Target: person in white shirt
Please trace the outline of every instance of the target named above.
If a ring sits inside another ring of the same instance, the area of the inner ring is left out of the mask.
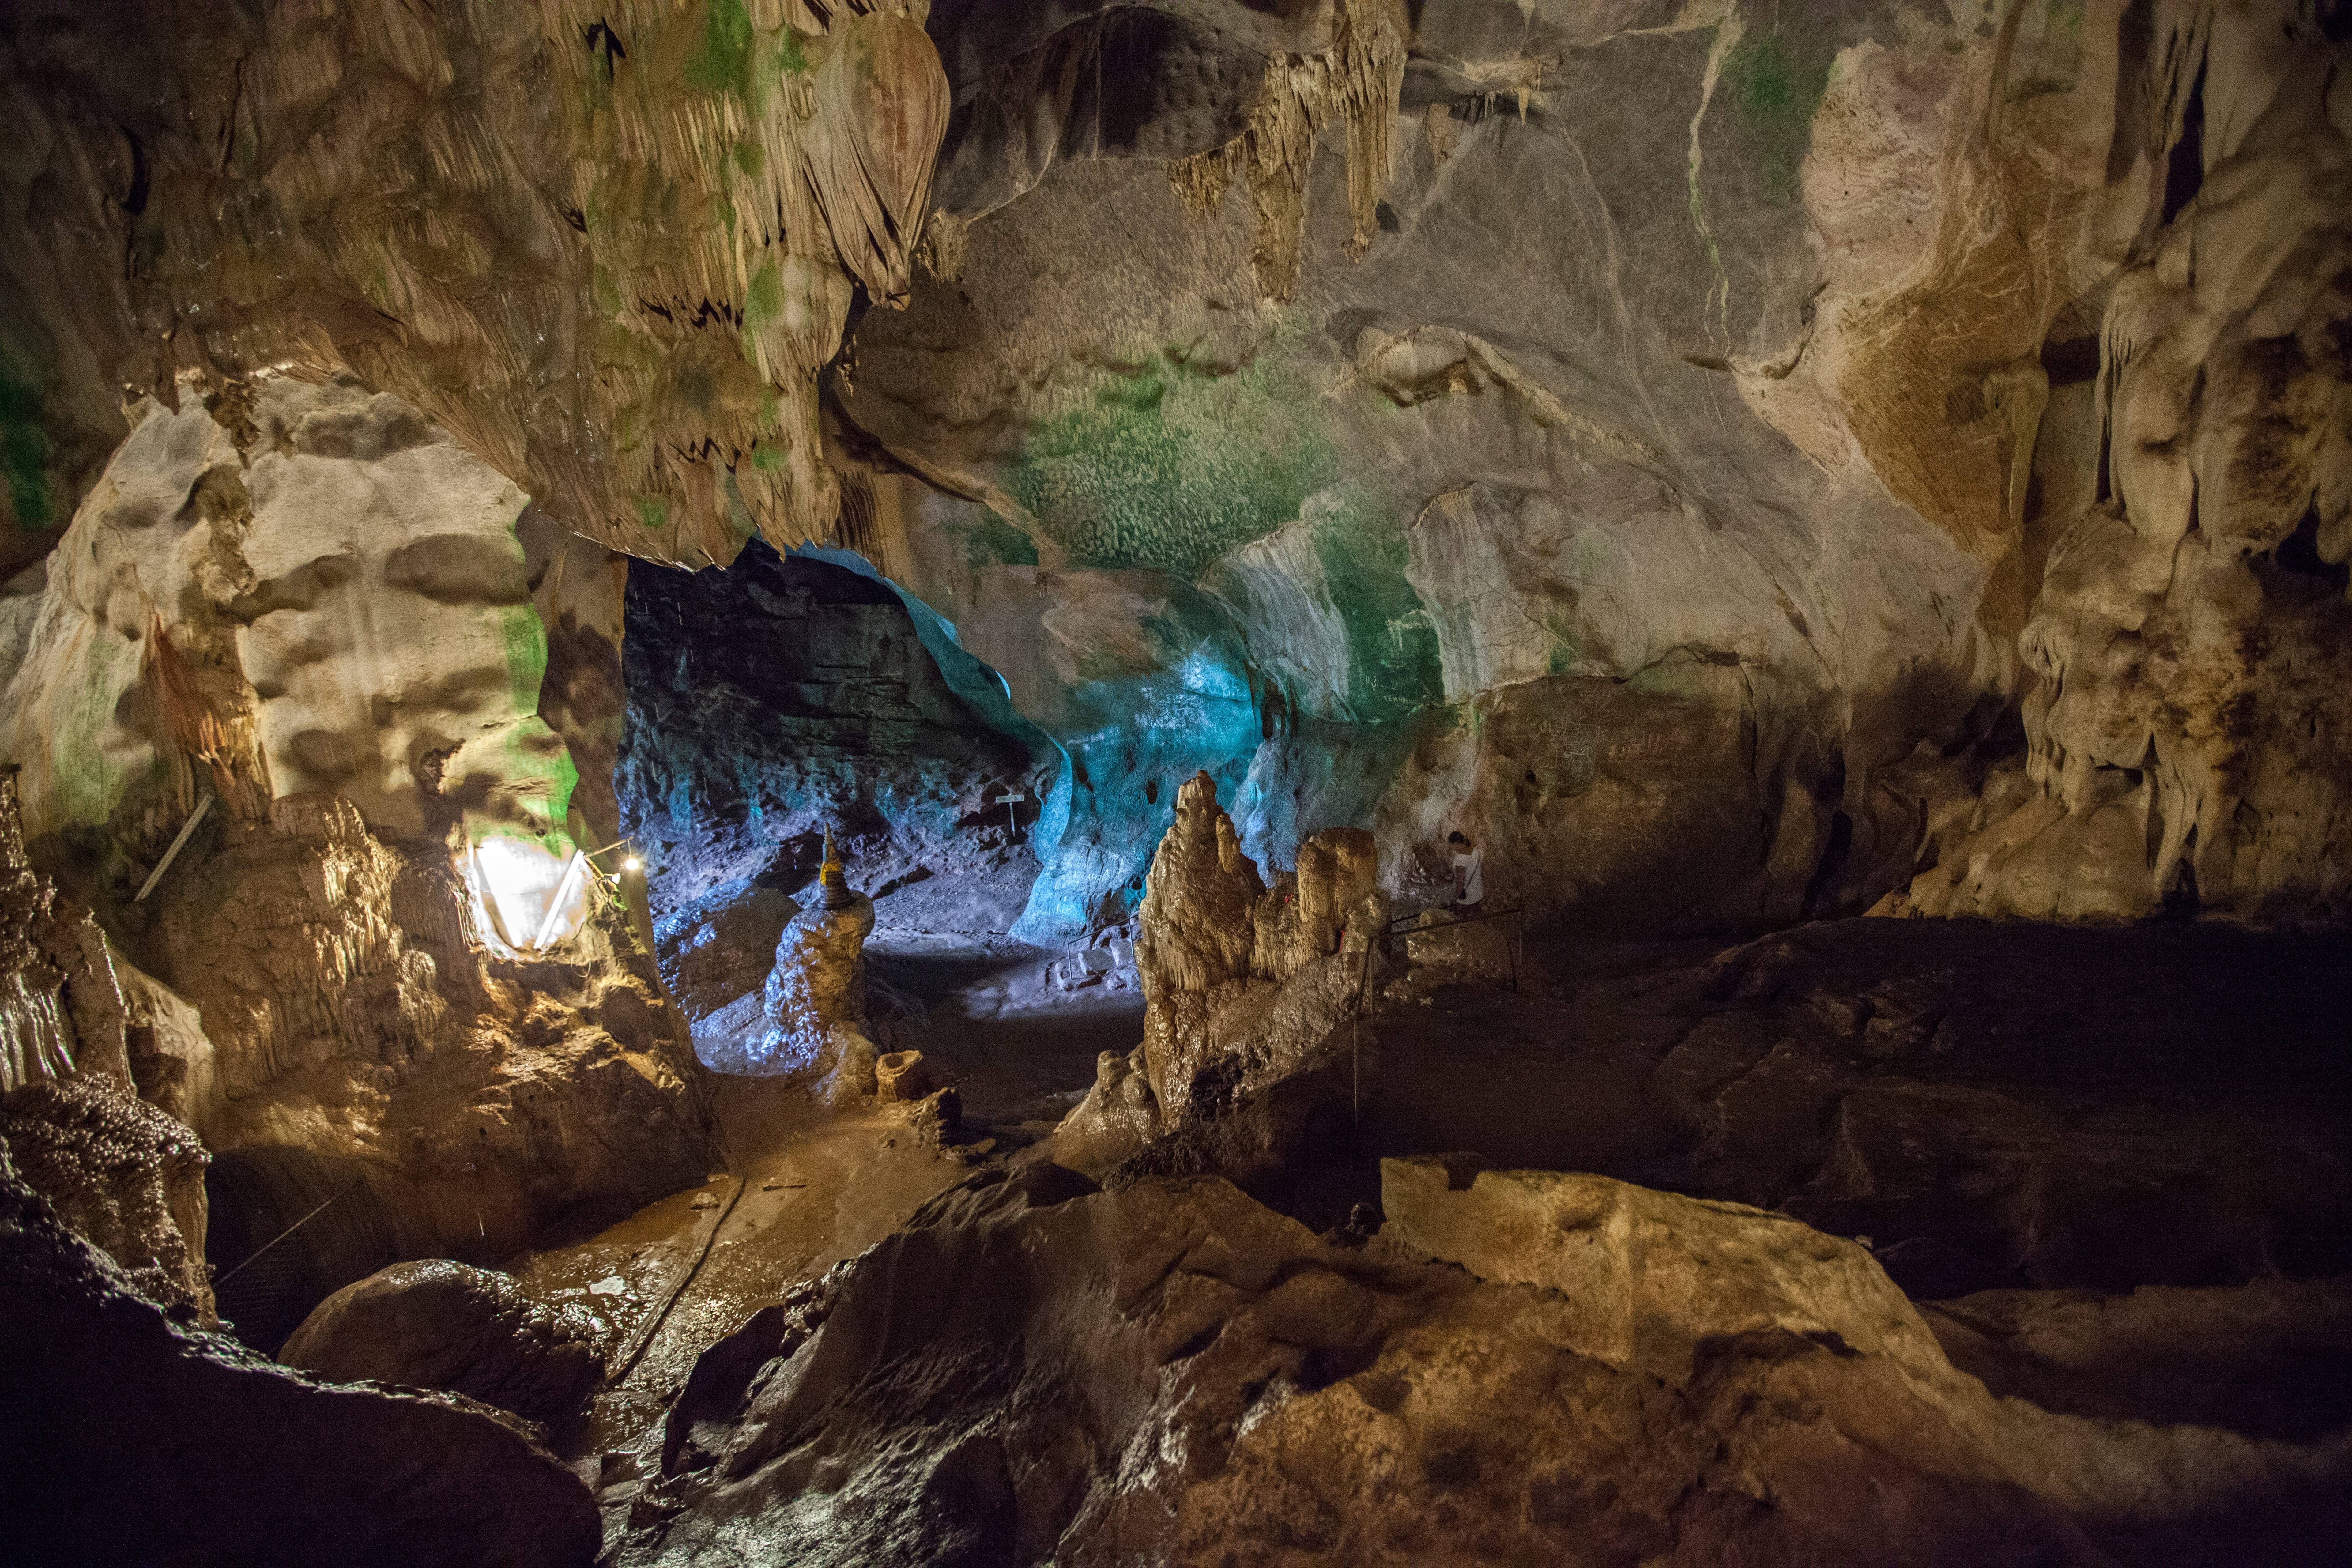
[[[1483,851],[1463,832],[1456,830],[1449,835],[1454,877],[1454,906],[1456,916],[1466,917],[1477,913],[1485,897],[1483,876]]]

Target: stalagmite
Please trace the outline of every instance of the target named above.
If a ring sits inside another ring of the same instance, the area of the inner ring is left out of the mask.
[[[873,899],[850,888],[828,834],[819,880],[821,896],[815,905],[792,917],[776,948],[774,965],[764,989],[765,1031],[746,1055],[746,1070],[775,1074],[815,1073],[823,1094],[839,1103],[875,1094],[877,1049],[866,1032],[866,973],[863,946],[875,923]]]

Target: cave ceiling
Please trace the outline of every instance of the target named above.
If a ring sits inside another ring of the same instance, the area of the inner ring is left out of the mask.
[[[1998,839],[1913,905],[2027,912],[2055,906],[2012,861],[2114,858],[2136,813],[2148,862],[2080,908],[2143,910],[2189,876],[2211,898],[2281,908],[2336,895],[2294,868],[2291,843],[2336,835],[2336,808],[2264,779],[2273,733],[2336,724],[2324,697],[2209,734],[2165,710],[2296,682],[2246,640],[2268,602],[2245,561],[2303,530],[2322,572],[2345,554],[2341,364],[2342,18],[2328,5],[1433,3],[812,5],[803,1],[179,8],[118,3],[12,11],[1,320],[16,558],[46,550],[123,434],[125,397],[219,399],[240,376],[346,377],[404,400],[563,525],[618,553],[694,567],[731,562],[746,539],[842,551],[994,670],[1061,759],[1029,933],[1080,930],[1142,863],[1156,818],[1129,795],[1205,769],[1235,791],[1250,852],[1279,861],[1318,826],[1369,823],[1389,862],[1450,819],[1480,821],[1524,864],[1578,868],[1527,896],[1722,925],[1871,905],[1974,832]],[[2141,586],[2169,608],[2094,605],[2045,564],[2102,572],[2181,532],[2188,482],[2241,514],[2203,586]],[[1984,746],[2021,702],[2035,749],[2011,763]],[[2326,606],[2290,614],[2295,643],[2328,637]],[[2098,513],[2139,543],[2091,542]],[[2208,359],[2227,398],[2197,402]]]

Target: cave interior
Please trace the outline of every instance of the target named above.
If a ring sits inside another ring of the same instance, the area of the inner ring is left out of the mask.
[[[0,1557],[21,1563],[356,1564],[2335,1564],[2352,1560],[2352,14],[2345,0],[14,0],[0,23]]]

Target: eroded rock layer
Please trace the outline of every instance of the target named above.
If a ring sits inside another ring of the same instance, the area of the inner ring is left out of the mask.
[[[2340,719],[2344,79],[2339,8],[2304,0],[1904,9],[1844,0],[1792,16],[1734,0],[1526,8],[1492,0],[1320,0],[1276,16],[1231,0],[815,7],[787,0],[610,7],[359,7],[139,26],[134,0],[12,18],[5,388],[11,506],[53,528],[116,437],[116,392],[282,364],[311,377],[352,371],[425,411],[570,527],[652,560],[723,563],[753,531],[845,549],[997,673],[1008,708],[1051,740],[1023,935],[1058,942],[1126,916],[1181,779],[1215,776],[1253,858],[1276,864],[1322,827],[1369,828],[1390,890],[1410,891],[1448,827],[1475,828],[1499,896],[1592,927],[1748,928],[1869,907],[1931,865],[1912,909],[2113,918],[2185,900],[2261,920],[2338,912]]]
[[[1525,9],[1467,0],[1412,9],[1356,0],[1271,15],[1211,0],[1037,13],[1015,3],[942,8],[932,20],[958,103],[942,161],[940,236],[905,314],[862,323],[844,414],[877,444],[877,560],[949,618],[1071,754],[1072,855],[1043,880],[1031,914],[1042,927],[1146,851],[1127,828],[1180,778],[1204,767],[1228,787],[1250,852],[1277,861],[1321,826],[1370,826],[1393,889],[1452,825],[1479,827],[1499,895],[1591,919],[1747,924],[1865,901],[1906,875],[1927,804],[1968,785],[1969,750],[2021,678],[2013,647],[2048,529],[2032,477],[2049,382],[2042,350],[2092,333],[2104,283],[2141,216],[2103,183],[2118,93],[2118,6],[1904,22],[1867,5],[1809,7],[1804,21],[1733,5]]]
[[[635,1497],[617,1560],[646,1564],[787,1550],[811,1562],[863,1563],[1581,1560],[1816,1563],[1883,1562],[1892,1542],[1908,1561],[1954,1563],[2194,1560],[2219,1548],[2323,1562],[2343,1542],[2344,1438],[2284,1444],[2203,1428],[2095,1423],[1997,1398],[1948,1363],[1925,1321],[1860,1249],[1774,1215],[1569,1176],[1482,1174],[1463,1188],[1433,1163],[1388,1167],[1388,1227],[1370,1250],[1329,1247],[1215,1180],[1144,1182],[1111,1194],[1051,1167],[943,1194],[901,1233],[709,1352],[667,1421],[659,1473]]]
[[[215,1154],[214,1255],[234,1266],[317,1210],[241,1287],[276,1281],[230,1314],[272,1344],[325,1292],[400,1257],[452,1253],[494,1260],[571,1205],[637,1201],[707,1171],[711,1137],[693,1066],[627,919],[586,862],[593,810],[611,832],[611,799],[572,802],[579,764],[540,710],[551,651],[539,605],[558,617],[568,670],[552,710],[593,752],[620,717],[583,711],[620,693],[584,651],[618,619],[618,582],[587,547],[525,547],[522,493],[395,399],[341,383],[318,387],[270,376],[171,410],[151,403],[59,547],[0,706],[0,751],[17,763],[31,853],[96,909],[138,970],[130,985],[140,1052],[131,1062]]]

